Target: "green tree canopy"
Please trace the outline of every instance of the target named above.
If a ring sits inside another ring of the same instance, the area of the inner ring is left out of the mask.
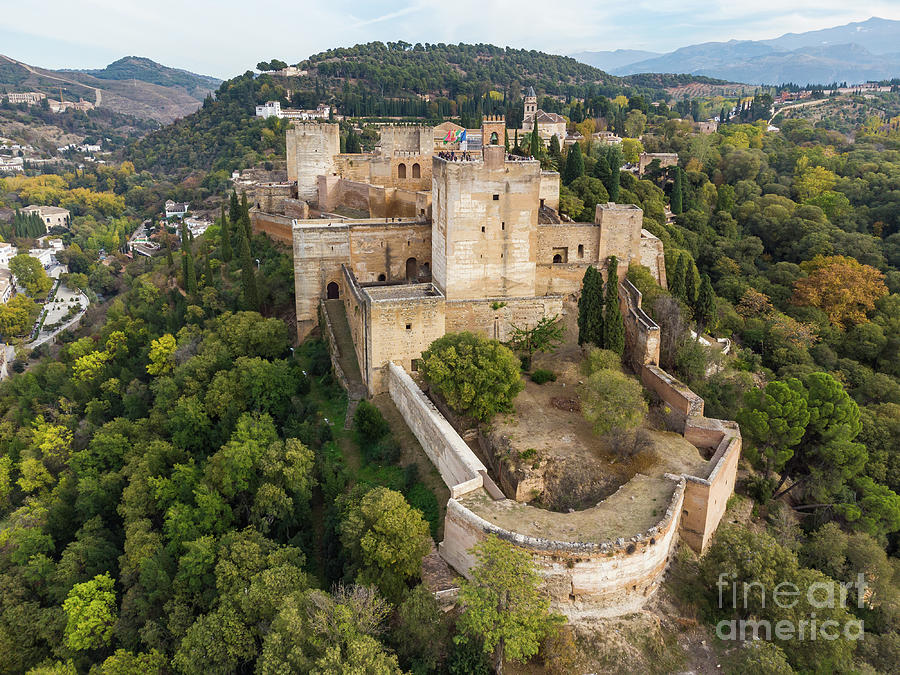
[[[493,534],[472,549],[478,562],[471,570],[471,579],[462,580],[458,600],[463,611],[456,625],[461,633],[470,635],[482,641],[485,653],[492,654],[496,670],[500,672],[503,660],[526,661],[537,653],[543,638],[564,621],[563,617],[549,613],[549,599],[540,589],[540,578],[529,553],[505,543]]]
[[[434,341],[423,354],[418,369],[431,386],[457,411],[484,421],[489,419],[496,413],[510,410],[514,399],[524,386],[521,377],[519,360],[509,348],[494,340],[490,340],[468,332],[448,334]]]

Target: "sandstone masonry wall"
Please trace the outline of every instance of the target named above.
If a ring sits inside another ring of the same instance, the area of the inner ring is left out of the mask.
[[[485,467],[402,367],[390,362],[388,366],[389,391],[393,401],[451,492],[451,497],[455,498],[482,487]]]

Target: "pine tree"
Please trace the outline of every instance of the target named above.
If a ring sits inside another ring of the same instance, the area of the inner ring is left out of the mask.
[[[530,141],[530,154],[532,158],[538,158],[540,154],[540,150],[542,145],[538,132],[537,120],[535,116]]]
[[[708,275],[704,274],[702,278],[696,302],[694,306],[694,315],[698,326],[697,333],[702,334],[710,324],[715,315],[716,308],[715,299],[715,295]]]
[[[258,307],[258,301],[255,274],[251,257],[249,243],[247,237],[241,237],[241,264],[242,270],[241,279],[242,291],[245,309],[255,311]]]
[[[625,342],[624,323],[619,304],[618,288],[617,259],[614,255],[608,259],[605,305],[605,314],[603,324],[603,347],[620,355],[624,354]]]
[[[235,190],[233,190],[230,198],[229,215],[231,224],[236,225],[240,217],[240,204]]]
[[[683,194],[682,187],[682,179],[680,167],[675,167],[674,172],[674,182],[670,197],[670,207],[673,214],[678,215],[683,214],[683,203],[682,198]]]
[[[681,253],[678,258],[672,278],[669,287],[671,294],[678,299],[684,300],[686,293],[687,257],[685,253]]]
[[[603,342],[603,284],[602,277],[595,267],[589,266],[584,275],[581,295],[578,302],[578,327],[579,331],[578,340],[579,344],[593,344],[600,347]]]
[[[229,262],[232,258],[232,238],[230,222],[225,213],[225,207],[223,202],[221,213],[221,228],[220,232],[222,261]]]
[[[578,178],[584,175],[584,163],[579,144],[575,143],[571,147],[568,153],[562,179],[564,184],[568,185]]]

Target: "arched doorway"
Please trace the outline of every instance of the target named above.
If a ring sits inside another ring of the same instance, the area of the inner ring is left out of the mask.
[[[407,169],[405,163],[400,163],[398,166],[398,178],[402,179],[406,179]]]
[[[327,299],[338,299],[340,296],[339,285],[335,282],[331,282],[327,285],[326,292]]]
[[[416,258],[412,257],[406,261],[406,277],[407,281],[413,281],[417,280],[418,274],[418,267]]]
[[[421,168],[419,163],[414,163],[412,166],[412,178],[421,178]]]
[[[551,261],[555,264],[562,263],[562,256],[559,254],[555,254],[553,257],[553,261]]]

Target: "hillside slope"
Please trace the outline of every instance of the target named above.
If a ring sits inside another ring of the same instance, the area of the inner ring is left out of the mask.
[[[97,74],[78,71],[55,71],[31,66],[8,56],[0,55],[0,92],[15,91],[40,91],[57,100],[61,93],[66,100],[84,99],[114,112],[167,123],[192,112],[199,108],[203,100],[215,87],[216,80],[164,67],[149,60],[130,57],[118,61]]]

